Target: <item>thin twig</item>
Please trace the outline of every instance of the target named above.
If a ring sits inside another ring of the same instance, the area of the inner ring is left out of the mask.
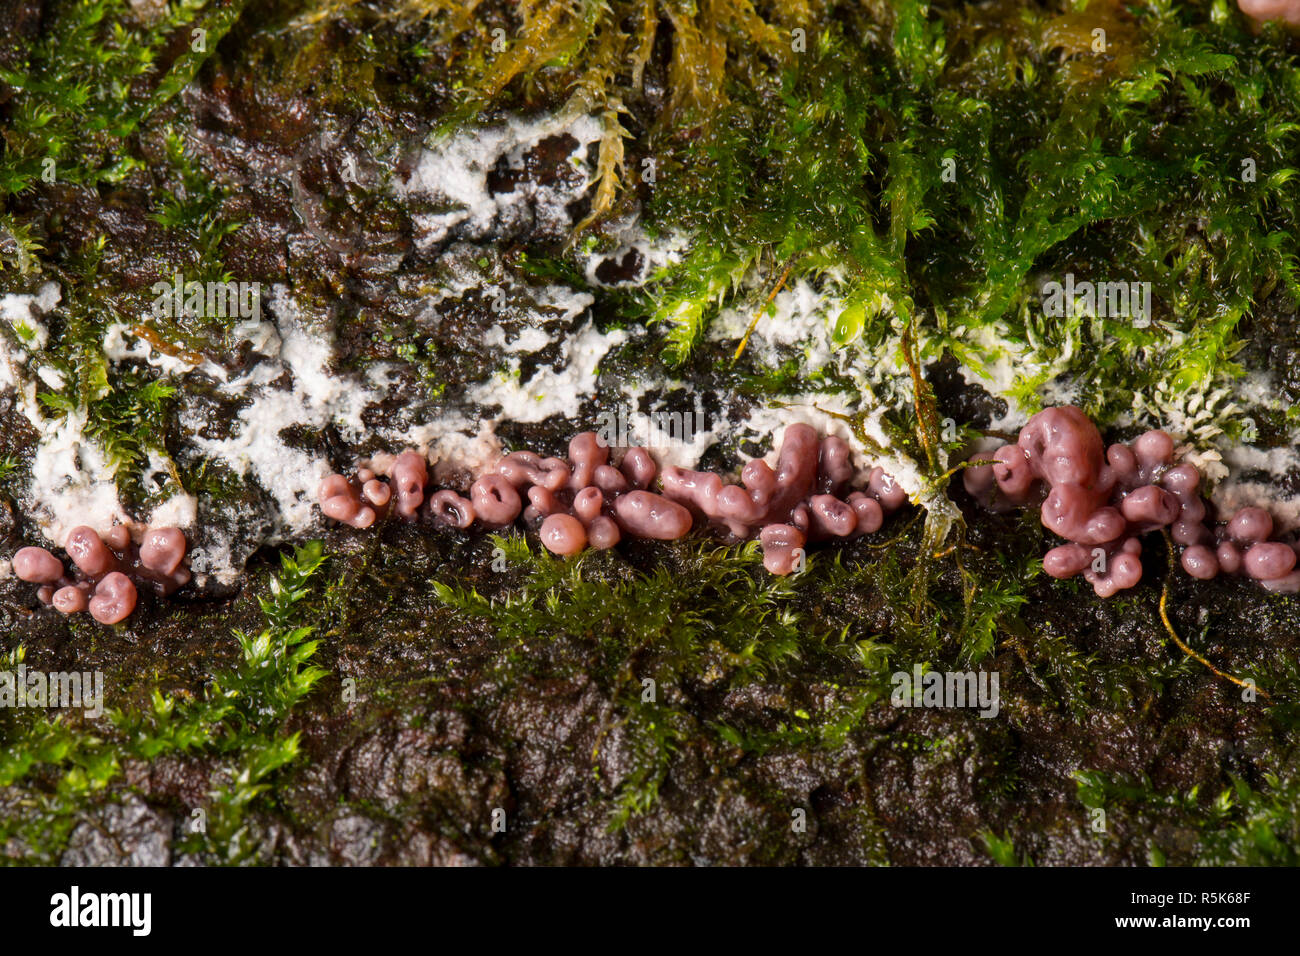
[[[736,349],[733,358],[733,363],[739,360],[752,334],[765,311],[782,289],[795,263],[797,256],[791,256],[787,261],[777,282],[766,299],[763,305],[755,314]]]
[[[913,383],[914,405],[917,417],[918,436],[926,455],[931,475],[938,471],[937,446],[938,414],[932,391],[924,378],[915,349],[915,341],[913,333],[913,320],[910,316],[902,332],[901,343],[904,356]]]

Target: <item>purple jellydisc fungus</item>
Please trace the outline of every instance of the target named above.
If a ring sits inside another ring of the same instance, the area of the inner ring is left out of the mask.
[[[65,615],[88,611],[98,622],[115,625],[131,614],[138,604],[139,585],[161,596],[169,595],[190,581],[191,573],[184,563],[188,543],[181,529],[171,527],[145,528],[137,546],[128,527],[116,525],[102,536],[89,526],[74,527],[65,538],[63,547],[75,569],[70,572],[59,558],[43,547],[24,547],[13,556],[12,565],[15,575],[22,580],[40,585],[37,592],[38,599]]]
[[[625,454],[621,466],[621,471],[632,488],[640,490],[647,489],[655,478],[657,467],[652,457],[645,448],[633,447]]]
[[[95,531],[87,526],[79,526],[70,531],[64,542],[64,549],[79,569],[89,578],[100,578],[117,569],[118,563],[112,552]]]
[[[450,490],[440,490],[431,496],[429,504],[429,512],[435,520],[448,526],[463,530],[469,528],[475,521],[476,513],[472,502]],[[414,505],[410,514],[403,517],[415,517]]]
[[[403,518],[413,518],[424,499],[424,488],[428,480],[427,464],[424,456],[414,451],[406,451],[398,456],[392,467],[392,477],[397,499],[396,509]]]
[[[65,615],[82,612],[88,609],[87,588],[75,585],[70,585],[60,588],[54,592],[51,598],[51,604],[61,613]]]
[[[572,475],[568,465],[556,458],[543,459],[531,452],[517,451],[506,456],[497,464],[497,471],[517,488],[535,485],[555,493],[567,485]]]
[[[880,529],[884,519],[884,510],[880,502],[868,495],[861,492],[854,492],[849,495],[847,502],[854,510],[856,517],[856,524],[854,530],[854,535],[870,534]]]
[[[115,624],[123,620],[134,610],[137,600],[137,593],[134,583],[124,574],[114,570],[108,574],[96,585],[94,593],[89,602],[89,611],[96,620],[104,624]]]
[[[1038,503],[1043,525],[1068,541],[1046,553],[1043,563],[1047,574],[1061,579],[1083,574],[1100,597],[1135,586],[1142,577],[1139,535],[1166,528],[1174,544],[1183,548],[1179,564],[1192,577],[1207,581],[1220,573],[1245,574],[1272,590],[1300,590],[1300,573],[1295,571],[1297,552],[1292,544],[1268,540],[1273,530],[1272,518],[1261,508],[1243,508],[1218,527],[1207,525],[1210,510],[1200,491],[1201,475],[1194,465],[1174,463],[1174,443],[1167,433],[1157,430],[1148,431],[1129,444],[1117,443],[1104,449],[1099,430],[1081,410],[1068,406],[1040,411],[1024,426],[1015,444],[974,455],[964,477],[965,488],[993,510]]]
[[[489,474],[478,478],[471,487],[471,501],[475,512],[486,527],[504,527],[512,523],[519,515],[522,509],[522,501],[515,487],[501,474]]]
[[[591,546],[598,550],[603,550],[613,547],[621,540],[621,532],[616,522],[608,516],[601,515],[593,519],[587,528],[588,541]]]
[[[51,584],[61,579],[64,575],[64,564],[44,548],[28,546],[19,550],[12,559],[12,567],[15,574],[24,581],[42,584]]]
[[[469,500],[448,489],[424,498],[427,462],[416,450],[364,462],[352,479],[332,474],[320,484],[320,502],[326,516],[356,527],[368,527],[388,512],[389,483],[396,486],[397,514],[410,520],[427,513],[435,522],[461,529],[506,527],[519,517],[541,530],[543,545],[561,556],[614,546],[623,537],[675,541],[695,529],[712,528],[734,541],[758,538],[770,573],[789,574],[801,567],[806,544],[873,533],[908,499],[902,487],[878,465],[868,473],[864,488],[850,489],[855,474],[850,445],[838,436],[821,437],[810,426],[797,422],[786,429],[773,467],[761,458],[744,464],[736,484],[715,473],[673,466],[660,470],[645,448],[610,449],[592,432],[579,433],[569,443],[568,459],[545,458],[526,450],[510,452],[472,483]],[[1247,575],[1272,590],[1300,590],[1299,549],[1290,543],[1272,540],[1272,520],[1265,510],[1247,507],[1217,526],[1209,524],[1211,508],[1201,494],[1201,474],[1192,464],[1174,462],[1174,442],[1164,431],[1150,430],[1129,443],[1105,444],[1095,424],[1077,407],[1063,406],[1042,410],[1024,425],[1015,443],[975,455],[964,475],[965,489],[992,511],[1033,506],[1047,529],[1066,540],[1045,554],[1043,568],[1054,578],[1084,577],[1102,598],[1135,586],[1142,578],[1140,535],[1164,529],[1181,550],[1180,563],[1190,576],[1207,580],[1221,573]]]
[[[878,531],[886,514],[900,507],[907,497],[894,480],[878,467],[870,471],[865,490],[849,491],[854,474],[851,446],[838,436],[821,437],[806,423],[787,427],[773,468],[760,458],[749,461],[742,470],[739,484],[729,484],[718,474],[670,466],[661,471],[646,448],[623,448],[618,460],[595,432],[581,432],[569,442],[567,460],[542,457],[526,449],[508,453],[471,483],[468,500],[452,489],[437,490],[425,500],[423,478],[428,476],[427,461],[414,449],[361,462],[352,479],[335,473],[320,482],[319,499],[324,516],[358,528],[369,527],[388,514],[389,488],[396,485],[397,515],[408,520],[427,516],[436,523],[464,530],[477,523],[488,530],[506,527],[520,517],[538,529],[543,545],[555,554],[573,555],[588,547],[607,550],[625,537],[667,541],[680,539],[696,528],[713,527],[737,541],[760,537],[768,570],[783,575],[802,566],[799,557],[806,542],[858,536]]]
[[[692,529],[692,518],[690,512],[683,506],[659,494],[638,490],[616,498],[614,504],[616,519],[621,527],[634,536],[659,540],[674,540],[682,537]]]
[[[375,508],[363,502],[360,491],[341,475],[333,474],[323,479],[318,486],[317,495],[323,513],[328,517],[356,528],[367,528],[374,524],[377,515]],[[388,493],[383,494],[387,505]],[[369,487],[369,481],[362,487]]]
[[[771,524],[763,528],[760,534],[760,541],[764,554],[764,567],[771,573],[778,575],[787,575],[797,568],[801,560],[806,539],[804,533],[794,526],[785,524]]]
[[[545,518],[540,529],[540,535],[542,542],[546,548],[556,554],[567,556],[581,552],[587,546],[587,537],[586,530],[578,519],[568,514],[556,513]]]
[[[745,463],[735,484],[712,472],[658,466],[646,448],[610,449],[591,431],[570,441],[568,461],[515,450],[472,482],[466,498],[452,488],[427,491],[429,468],[423,453],[413,450],[363,460],[352,477],[332,473],[319,483],[318,498],[325,517],[361,529],[392,515],[408,521],[427,520],[459,530],[505,528],[521,517],[537,529],[546,549],[563,556],[612,547],[625,537],[670,541],[709,527],[737,541],[758,538],[767,571],[781,576],[802,569],[804,548],[810,543],[874,533],[907,498],[901,486],[878,466],[869,471],[864,488],[850,489],[855,474],[849,444],[836,436],[822,437],[800,422],[787,427],[773,466],[758,458]],[[974,455],[963,476],[966,489],[989,509],[1037,506],[1043,526],[1066,540],[1044,554],[1043,569],[1057,579],[1082,575],[1102,598],[1137,585],[1142,576],[1140,535],[1164,529],[1180,550],[1179,564],[1191,577],[1205,581],[1221,574],[1249,576],[1271,591],[1300,592],[1300,543],[1275,539],[1273,518],[1262,508],[1246,507],[1218,523],[1201,491],[1201,474],[1192,464],[1175,462],[1174,442],[1164,431],[1150,430],[1131,442],[1105,446],[1096,425],[1077,407],[1046,408],[1028,421],[1014,443]],[[140,586],[166,596],[190,581],[184,533],[173,527],[143,529],[118,525],[101,535],[87,525],[71,529],[62,544],[73,569],[44,547],[23,547],[11,559],[15,576],[38,586],[38,599],[64,614],[87,612],[103,623],[118,623],[135,610]]]
[[[1300,0],[1238,0],[1238,6],[1245,15],[1257,21],[1279,20],[1292,26],[1300,26]]]
[[[141,564],[148,569],[163,575],[172,575],[177,571],[186,553],[187,545],[184,535],[179,529],[171,527],[149,529],[145,534],[140,546],[139,556]]]

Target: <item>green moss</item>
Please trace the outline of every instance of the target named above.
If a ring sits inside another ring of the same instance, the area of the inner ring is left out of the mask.
[[[318,647],[310,626],[300,625],[316,576],[325,560],[321,542],[310,542],[282,559],[280,573],[270,578],[270,594],[258,600],[267,625],[255,634],[235,632],[241,658],[235,669],[215,676],[201,695],[167,693],[157,686],[132,689],[147,698],[148,706],[116,706],[99,722],[32,709],[5,709],[0,726],[0,788],[23,788],[33,794],[35,806],[0,819],[0,844],[18,848],[19,857],[5,856],[3,861],[56,863],[76,822],[108,796],[107,789],[122,773],[125,760],[132,758],[151,760],[165,754],[212,755],[219,761],[203,832],[188,828],[177,849],[210,862],[243,862],[256,847],[245,823],[246,812],[271,789],[277,773],[298,757],[300,734],[284,729],[291,714],[326,673],[312,662]],[[12,669],[25,658],[21,645],[10,653],[5,669]]]
[[[705,544],[680,545],[661,566],[635,574],[611,556],[591,555],[569,562],[530,549],[522,537],[494,538],[499,558],[508,568],[506,589],[487,597],[474,588],[434,580],[432,586],[444,604],[491,627],[501,647],[501,678],[509,683],[587,674],[619,704],[619,723],[632,739],[637,763],[610,814],[614,826],[651,808],[680,742],[705,737],[750,755],[838,748],[859,728],[867,709],[888,698],[892,672],[924,660],[977,663],[993,653],[995,634],[1013,624],[1026,596],[1018,590],[1030,577],[1023,566],[1008,567],[1004,580],[995,577],[970,607],[940,599],[914,618],[892,609],[907,605],[909,563],[897,545],[868,546],[863,556],[813,555],[805,572],[788,579],[771,578],[761,571],[755,544],[724,550]],[[825,683],[829,692],[823,702],[789,699],[785,712],[764,719],[736,716],[703,724],[696,714],[701,700],[725,688],[737,693],[762,686],[804,686]],[[888,622],[890,637],[886,644],[872,622]],[[654,680],[653,698],[647,699],[647,680]]]
[[[844,300],[848,320],[836,335],[865,362],[899,324],[915,322],[923,360],[934,360],[947,348],[969,366],[1000,357],[974,335],[982,326],[1025,348],[1045,370],[1024,369],[1015,396],[1033,408],[1039,386],[1059,374],[1076,374],[1086,407],[1106,418],[1132,406],[1134,393],[1202,388],[1238,373],[1239,322],[1257,297],[1277,285],[1297,294],[1294,248],[1297,220],[1291,153],[1300,113],[1293,57],[1282,35],[1251,36],[1239,18],[1158,1],[1130,7],[1136,20],[1122,19],[1105,3],[1090,4],[1085,20],[1064,22],[1035,7],[1024,8],[1011,29],[986,10],[943,10],[908,1],[896,5],[889,30],[831,29],[777,81],[737,90],[722,122],[695,143],[672,146],[650,208],[653,222],[697,231],[700,243],[653,291],[656,318],[674,320],[671,358],[682,360],[738,276],[713,277],[716,263],[792,262],[792,274],[824,279]],[[1038,307],[1038,275],[1060,278],[1068,271],[1097,279],[1152,282],[1156,315],[1145,330],[1121,319],[1048,320]],[[1109,27],[1120,52],[1106,58],[1072,46],[1097,23]],[[1245,158],[1258,170],[1255,182],[1241,181]]]
[[[148,29],[138,28],[125,0],[64,0],[46,18],[48,25],[20,68],[0,69],[0,79],[15,91],[16,98],[10,106],[6,150],[0,162],[0,202],[39,185],[52,160],[55,180],[93,186],[101,182],[118,182],[142,165],[140,157],[122,146],[143,121],[176,95],[189,82],[243,10],[243,0],[208,9],[207,0],[190,0],[169,4],[162,19]],[[164,58],[169,40],[184,29],[192,44],[168,63]],[[204,30],[202,44],[192,31]]]
[[[985,831],[980,837],[990,857],[1000,866],[1032,866],[1032,860],[1026,855],[1017,855],[1015,846],[1012,840],[989,831]]]
[[[166,131],[164,142],[169,166],[179,180],[176,191],[165,193],[154,218],[161,225],[180,232],[186,242],[198,256],[198,268],[186,279],[228,282],[232,279],[224,270],[219,246],[225,237],[240,228],[241,223],[225,221],[221,208],[227,192],[214,183],[210,175],[200,168],[195,158],[186,149],[182,135],[172,127]]]
[[[1107,811],[1149,834],[1149,856],[1154,860],[1165,860],[1178,849],[1161,847],[1158,834],[1162,823],[1171,829],[1190,828],[1195,835],[1194,861],[1202,865],[1273,865],[1294,866],[1300,858],[1296,848],[1300,787],[1296,783],[1293,766],[1287,778],[1273,773],[1265,774],[1262,788],[1256,790],[1239,777],[1233,777],[1231,786],[1204,796],[1196,786],[1185,792],[1157,789],[1148,778],[1128,779],[1090,771],[1076,772],[1079,800],[1085,807]]]

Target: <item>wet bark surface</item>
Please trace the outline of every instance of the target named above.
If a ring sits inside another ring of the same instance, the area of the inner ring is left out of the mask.
[[[1018,612],[975,665],[941,616],[930,631],[915,622],[903,587],[870,569],[893,561],[900,577],[918,563],[913,508],[865,540],[816,552],[816,569],[775,594],[774,613],[799,614],[800,647],[770,666],[751,668],[736,649],[704,635],[689,652],[672,649],[686,606],[647,644],[627,624],[633,602],[611,603],[598,625],[567,631],[534,593],[537,633],[510,618],[466,614],[441,599],[434,582],[519,601],[530,564],[499,569],[492,539],[393,520],[370,532],[320,526],[328,559],[300,616],[321,642],[314,659],[327,674],[286,716],[282,732],[300,734],[300,751],[246,807],[239,854],[216,852],[193,827],[231,775],[230,753],[199,748],[144,757],[123,742],[111,782],[58,803],[65,766],[44,762],[0,793],[0,816],[60,826],[8,831],[5,859],[81,865],[181,865],[216,862],[355,865],[643,864],[980,865],[991,863],[990,834],[1039,864],[1141,864],[1206,860],[1206,835],[1219,825],[1205,801],[1239,781],[1261,791],[1270,772],[1289,782],[1297,770],[1290,718],[1187,659],[1171,644],[1158,610],[1169,563],[1161,540],[1146,542],[1146,579],[1133,593],[1102,602],[1080,584],[1026,579]],[[150,215],[161,189],[174,187],[160,132],[173,123],[205,176],[222,185],[221,216],[244,225],[221,242],[221,265],[240,280],[285,284],[335,340],[332,372],[357,374],[374,361],[404,362],[363,416],[368,427],[406,427],[464,407],[462,390],[500,357],[484,339],[494,325],[514,334],[530,326],[539,308],[524,252],[560,249],[567,240],[526,204],[483,235],[457,234],[421,250],[412,217],[423,209],[349,180],[340,157],[356,156],[362,181],[409,165],[454,92],[439,82],[438,58],[358,72],[346,36],[281,63],[275,40],[242,23],[198,75],[133,141],[152,168],[116,184],[46,186],[11,199],[9,209],[41,220],[53,274],[69,281],[75,252],[106,236],[96,282],[74,286],[91,309],[140,313],[158,276],[204,268],[200,250]],[[241,658],[233,633],[266,626],[259,602],[288,543],[274,540],[274,500],[253,481],[217,480],[185,451],[188,437],[228,435],[243,401],[197,370],[178,378],[187,416],[167,421],[168,452],[200,493],[197,540],[228,539],[241,574],[230,584],[206,579],[164,602],[146,598],[128,622],[113,628],[59,616],[12,576],[0,581],[0,651],[23,647],[29,670],[104,672],[110,708],[148,710],[154,689],[192,701]],[[1285,701],[1300,650],[1300,603],[1230,579],[1200,584],[1172,574],[1167,599],[1173,629],[1226,671],[1260,674]],[[581,601],[580,579],[661,587],[656,571],[686,581],[710,564],[706,539],[667,545],[630,544],[592,558],[551,590],[563,600]],[[893,707],[888,674],[917,664],[1000,673],[1001,712]],[[953,487],[968,522],[968,559],[976,568],[1031,559],[1049,544],[1033,518],[988,515]],[[487,177],[494,193],[573,183],[573,140],[553,136]],[[942,413],[980,429],[1005,412],[1004,404],[965,382],[950,361],[928,369]],[[1256,318],[1264,329],[1245,361],[1282,371],[1285,389],[1295,388],[1294,314],[1281,306]],[[190,324],[169,330],[173,343],[241,374],[265,360],[246,342],[229,350],[222,330]],[[685,374],[687,390],[728,395],[734,411],[758,400],[720,360],[730,345],[700,356]],[[383,447],[378,441],[348,442],[330,427],[284,437],[338,470]],[[499,426],[504,441],[554,455],[568,446],[573,417]],[[508,286],[506,310],[477,290],[428,308],[424,291],[469,268]],[[38,436],[10,395],[0,395],[0,454],[28,463]],[[42,540],[17,484],[0,505],[0,552]],[[608,286],[635,281],[645,266],[635,249],[604,261],[594,272]],[[604,363],[599,387],[608,391],[651,352],[636,342]],[[956,608],[967,584],[951,559],[934,568],[930,592]],[[3,4],[14,37],[38,35],[46,4]],[[892,667],[856,671],[854,641],[898,646]],[[1081,771],[1125,782],[1133,791],[1093,798]],[[752,555],[730,559],[757,589],[776,587]],[[804,732],[844,706],[853,714],[841,734]],[[650,702],[662,725],[648,719],[641,681],[673,661]],[[112,725],[70,715],[73,730],[119,740]],[[746,625],[761,647],[771,621],[756,614]],[[828,568],[865,569],[846,586]],[[706,465],[735,465],[738,456],[719,450]],[[617,318],[603,302],[594,307],[597,325]],[[543,350],[522,371],[557,358]],[[598,409],[600,392],[573,416]],[[0,714],[11,731],[22,714]]]

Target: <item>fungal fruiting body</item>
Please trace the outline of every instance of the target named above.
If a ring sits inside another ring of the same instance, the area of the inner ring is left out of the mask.
[[[13,573],[21,579],[39,585],[37,593],[39,600],[66,615],[88,611],[100,623],[115,624],[125,619],[136,607],[139,587],[147,588],[162,596],[167,596],[190,581],[190,571],[183,563],[188,546],[184,534],[175,527],[158,527],[147,529],[137,545],[126,526],[116,525],[103,538],[89,526],[79,526],[68,532],[63,547],[76,570],[70,572],[58,557],[42,547],[23,547],[12,558]]]
[[[1045,554],[1043,568],[1055,578],[1069,578],[1082,573],[1101,598],[1136,585],[1142,576],[1139,535],[1166,528],[1175,545],[1182,548],[1180,564],[1193,578],[1210,579],[1221,573],[1245,573],[1273,591],[1300,591],[1300,572],[1295,571],[1297,551],[1291,544],[1269,540],[1273,530],[1272,518],[1261,508],[1243,508],[1223,523],[1210,524],[1207,503],[1200,493],[1201,474],[1194,465],[1174,463],[1174,444],[1168,433],[1152,429],[1130,442],[1105,446],[1096,425],[1078,408],[1067,406],[1046,409],[1033,416],[1020,432],[1016,443],[973,455],[963,477],[966,490],[994,511],[1023,506],[1039,506],[1043,526],[1068,541]]]
[[[590,430],[571,439],[566,460],[519,450],[508,454],[470,484],[467,497],[452,489],[431,490],[428,463],[423,453],[412,450],[363,460],[352,477],[332,473],[320,482],[317,499],[326,518],[363,530],[391,514],[411,522],[423,518],[458,530],[506,528],[522,517],[552,553],[566,556],[614,547],[624,537],[673,541],[706,527],[733,541],[759,539],[765,569],[779,576],[799,570],[807,544],[874,533],[907,498],[900,485],[878,466],[869,472],[863,489],[850,488],[855,474],[848,442],[799,423],[788,426],[774,468],[761,458],[747,462],[736,485],[712,472],[658,465],[645,447],[624,448],[613,463],[613,450]],[[1140,535],[1164,529],[1181,552],[1179,565],[1191,576],[1205,581],[1221,573],[1246,575],[1272,591],[1300,592],[1299,544],[1274,538],[1273,518],[1263,508],[1247,507],[1217,523],[1200,489],[1202,475],[1192,463],[1175,463],[1173,439],[1164,431],[1150,430],[1131,442],[1105,446],[1096,425],[1078,407],[1061,406],[1035,413],[1013,443],[972,455],[964,470],[964,488],[991,511],[1038,506],[1042,524],[1067,542],[1046,552],[1043,568],[1056,579],[1083,575],[1101,598],[1136,585],[1142,576]],[[190,581],[184,533],[173,527],[149,528],[136,543],[127,527],[118,524],[102,537],[87,525],[72,529],[62,545],[76,570],[42,547],[24,547],[12,557],[12,570],[21,579],[38,585],[38,599],[65,614],[87,611],[100,623],[116,624],[135,610],[140,586],[165,597]]]
[[[333,473],[319,487],[324,513],[357,527],[369,527],[396,502],[396,512],[408,520],[423,514],[456,529],[505,527],[521,516],[538,530],[543,546],[559,556],[612,547],[624,536],[671,541],[705,526],[734,541],[759,538],[767,571],[781,576],[797,570],[806,544],[874,532],[907,498],[901,487],[878,467],[871,471],[864,490],[849,490],[854,473],[849,445],[837,436],[821,437],[807,424],[788,427],[774,469],[761,459],[751,460],[741,471],[739,484],[730,484],[715,473],[668,466],[660,470],[646,448],[629,448],[611,465],[611,450],[591,431],[573,438],[566,461],[519,450],[508,454],[470,486],[468,498],[446,489],[425,497],[428,465],[418,451],[362,462],[352,479]],[[1148,431],[1131,442],[1105,445],[1095,424],[1077,407],[1061,406],[1040,411],[1025,424],[1015,443],[972,456],[964,472],[965,489],[992,511],[1038,506],[1043,526],[1067,541],[1046,553],[1043,568],[1056,579],[1083,575],[1101,598],[1135,586],[1143,577],[1140,536],[1165,528],[1181,552],[1180,565],[1191,576],[1204,580],[1222,573],[1247,575],[1273,591],[1300,591],[1296,545],[1272,539],[1272,518],[1261,508],[1243,508],[1222,523],[1211,522],[1211,508],[1201,494],[1201,474],[1193,464],[1175,462],[1173,438],[1161,430]]]
[[[530,451],[511,451],[471,484],[467,498],[450,489],[424,496],[429,476],[425,459],[415,450],[363,461],[352,478],[332,473],[320,483],[318,495],[324,515],[363,529],[391,510],[407,520],[427,513],[435,522],[465,531],[476,522],[489,530],[508,526],[521,516],[537,529],[544,547],[558,555],[574,555],[588,547],[607,550],[626,536],[658,540],[677,540],[697,527],[709,527],[736,541],[758,537],[764,553],[764,567],[780,576],[796,570],[807,542],[855,536],[879,530],[885,515],[901,506],[907,496],[880,467],[871,471],[865,490],[849,491],[854,472],[849,444],[837,436],[820,437],[812,427],[800,423],[787,427],[774,469],[761,459],[750,460],[741,471],[740,484],[728,484],[717,474],[671,466],[661,470],[645,447],[624,449],[616,466],[611,461],[611,449],[593,432],[582,432],[570,441],[567,459],[543,458]]]
[[[1253,19],[1260,22],[1272,20],[1280,21],[1292,26],[1300,26],[1300,0],[1238,0],[1238,5],[1244,14]]]

